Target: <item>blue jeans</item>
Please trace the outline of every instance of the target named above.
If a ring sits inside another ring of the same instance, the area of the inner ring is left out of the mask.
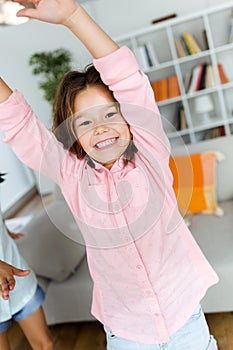
[[[104,327],[107,337],[107,350],[217,350],[217,345],[215,339],[209,333],[208,325],[207,325],[204,314],[200,305],[199,305],[192,316],[188,320],[179,330],[170,337],[170,341],[168,343],[152,344],[144,344],[137,342],[132,341],[115,336],[107,327]]]
[[[16,320],[14,321],[19,321],[24,319],[28,317],[36,311],[43,303],[45,298],[45,294],[41,287],[38,284],[36,291],[33,296],[25,305],[22,309],[12,316],[12,317],[13,318],[3,322],[0,322],[0,334],[8,330],[10,327],[12,323],[12,319]]]

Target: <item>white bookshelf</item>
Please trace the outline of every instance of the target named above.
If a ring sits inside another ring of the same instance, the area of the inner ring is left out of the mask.
[[[229,29],[233,8],[233,2],[229,2],[220,6],[206,9],[200,12],[176,18],[161,22],[117,38],[115,39],[121,46],[126,45],[136,52],[137,48],[148,41],[153,47],[159,62],[151,67],[144,68],[145,73],[147,74],[151,82],[166,78],[173,75],[177,75],[180,92],[180,95],[174,98],[168,98],[158,103],[161,114],[165,120],[164,127],[170,140],[171,144],[176,144],[176,140],[181,136],[185,143],[194,143],[211,137],[211,129],[222,126],[226,136],[233,134],[233,42],[229,42]],[[212,65],[215,75],[216,85],[212,87],[190,93],[185,92],[184,81],[188,71],[190,71],[199,63],[206,63]],[[183,57],[178,56],[175,44],[175,38],[180,36],[185,31],[195,35],[204,50],[201,52]],[[210,96],[213,103],[213,109],[209,114],[208,122],[201,115],[196,113],[195,103],[198,98],[206,95]],[[178,114],[178,106],[182,104],[185,112],[188,128],[181,130],[177,130],[179,121]],[[221,63],[230,82],[221,84],[217,67],[217,63]],[[203,30],[206,31],[209,46],[206,50],[203,35]]]

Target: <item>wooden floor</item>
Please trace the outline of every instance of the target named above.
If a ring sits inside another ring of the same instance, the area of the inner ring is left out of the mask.
[[[49,327],[55,340],[57,350],[106,350],[105,339],[105,335],[102,326],[99,322],[87,322],[81,323],[71,323],[53,326]],[[218,350],[233,350],[233,311],[228,313],[207,314],[206,317],[211,333],[214,335],[218,342]],[[18,325],[15,322],[9,331],[9,337],[12,350],[27,350],[31,349]]]
[[[83,323],[73,323],[51,326],[50,328],[58,350],[106,350],[105,339],[105,334],[101,324],[98,322],[87,322]],[[206,317],[210,330],[217,340],[219,350],[233,350],[233,312],[224,313],[207,314]],[[16,323],[14,323],[8,333],[12,350],[27,350],[31,349],[21,330]],[[36,196],[30,203],[31,204],[26,206],[15,216],[26,215],[40,210],[42,206],[40,197]],[[44,203],[48,203],[53,199],[49,196],[44,199]]]
[[[105,339],[105,333],[103,330],[102,325],[98,322],[87,322],[83,323],[74,323],[58,325],[49,327],[51,331],[52,335],[55,340],[56,350],[106,350]],[[9,337],[12,350],[31,350],[31,347],[29,345],[22,332],[15,322],[9,331]]]

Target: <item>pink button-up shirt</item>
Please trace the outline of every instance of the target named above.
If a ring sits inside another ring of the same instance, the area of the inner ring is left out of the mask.
[[[172,186],[173,179],[168,164],[170,152],[169,143],[163,130],[161,120],[148,79],[139,68],[131,51],[124,47],[107,56],[93,61],[103,80],[110,88],[121,105],[121,110],[130,127],[138,151],[133,160],[124,167],[122,158],[115,162],[110,170],[95,162],[94,167],[90,166],[87,159],[79,160],[65,149],[36,117],[19,92],[15,91],[8,100],[0,105],[0,119],[1,127],[4,131],[4,140],[10,145],[21,160],[29,166],[40,171],[58,183],[78,223],[87,246],[87,255],[90,271],[94,284],[92,310],[93,315],[111,330],[117,336],[148,344],[169,341],[169,337],[183,325],[191,315],[209,287],[219,280],[205,258],[179,214]]]

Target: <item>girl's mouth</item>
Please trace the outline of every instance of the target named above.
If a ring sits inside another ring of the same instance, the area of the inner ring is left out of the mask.
[[[100,150],[105,149],[111,146],[116,143],[117,139],[119,138],[115,137],[110,139],[109,139],[99,142],[95,145],[95,148]]]

